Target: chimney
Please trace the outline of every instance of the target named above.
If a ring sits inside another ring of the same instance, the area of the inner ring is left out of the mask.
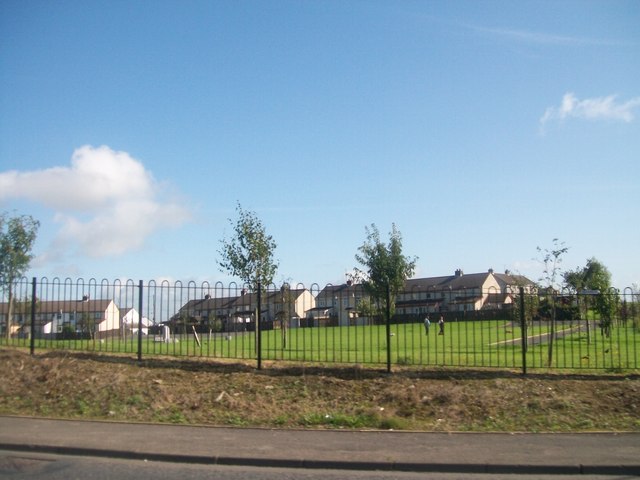
[[[492,274],[494,273],[494,269],[492,268],[491,267],[488,271],[488,273]]]
[[[455,273],[455,277],[460,277],[464,275],[462,274],[464,274],[462,269],[456,269]]]

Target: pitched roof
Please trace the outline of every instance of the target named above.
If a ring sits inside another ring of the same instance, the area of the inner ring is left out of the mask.
[[[431,289],[439,290],[448,289],[460,289],[481,288],[484,284],[490,274],[488,271],[483,273],[464,274],[436,277],[421,278],[415,279],[410,279],[405,282],[405,292],[418,291],[423,291]]]
[[[41,301],[36,301],[36,312],[40,314],[51,314],[61,312],[70,313],[68,312],[86,313],[105,312],[113,300],[107,299],[98,299],[94,300],[85,300]],[[8,313],[8,303],[0,303],[0,313]]]
[[[335,295],[341,296],[353,294],[358,294],[360,295],[364,293],[364,286],[361,284],[352,284],[332,285],[327,285],[318,293],[317,298],[323,298],[337,296]]]
[[[532,285],[535,283],[526,277],[522,275],[515,275],[508,273],[494,273],[494,276],[499,280],[509,285],[520,285],[518,286]]]
[[[221,309],[228,309],[240,307],[249,307],[257,303],[257,293],[243,293],[245,294],[225,297],[211,297],[203,299],[190,300],[179,310],[196,311],[211,311]],[[269,291],[263,294],[261,299],[263,304],[272,303],[277,303],[281,302],[281,297],[282,293],[279,289],[275,291]],[[294,298],[298,297],[308,289],[302,288],[286,290],[289,294],[293,294]]]

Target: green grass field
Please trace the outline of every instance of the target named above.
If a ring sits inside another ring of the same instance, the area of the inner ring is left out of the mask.
[[[438,335],[438,325],[432,325],[428,337],[421,323],[392,325],[388,342],[385,326],[365,326],[294,328],[286,330],[286,343],[281,330],[263,331],[261,335],[262,360],[351,364],[386,364],[388,343],[391,347],[391,363],[397,365],[510,368],[519,369],[523,366],[521,328],[510,321],[451,322],[446,325],[444,335]],[[576,322],[557,325],[552,367],[567,369],[636,369],[640,367],[640,332],[630,326],[618,326],[613,328],[609,337],[604,336],[592,326],[588,336],[583,324]],[[197,343],[195,335],[179,335],[170,343],[157,342],[153,336],[143,336],[142,355],[194,356],[250,360],[257,358],[256,337],[255,332],[237,332],[226,334],[199,334]],[[36,349],[66,349],[138,354],[138,337],[132,336],[124,339],[84,340],[36,340]],[[548,368],[548,324],[535,324],[527,329],[528,346],[526,358],[528,368]],[[29,340],[11,340],[10,345],[29,347]]]

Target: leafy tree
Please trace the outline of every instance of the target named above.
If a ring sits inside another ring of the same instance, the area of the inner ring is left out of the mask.
[[[364,298],[360,299],[356,307],[356,311],[358,312],[358,316],[367,320],[368,323],[374,320],[378,321],[379,319],[380,313],[378,309],[368,296]]]
[[[356,276],[361,280],[364,287],[378,307],[380,313],[389,311],[392,316],[395,308],[395,299],[398,293],[404,286],[405,280],[413,275],[417,257],[410,257],[403,254],[402,237],[395,224],[392,224],[392,229],[389,235],[389,241],[387,245],[381,240],[379,231],[374,223],[369,227],[365,227],[367,238],[355,256],[356,261],[364,268],[354,268]]]
[[[238,202],[236,210],[238,214],[238,218],[235,223],[229,218],[230,224],[233,228],[234,234],[232,238],[221,240],[221,248],[218,252],[222,258],[217,262],[221,270],[239,278],[248,285],[252,291],[257,291],[258,284],[266,286],[272,283],[278,267],[278,263],[274,258],[274,252],[277,246],[272,236],[268,235],[263,225],[254,212],[244,210]]]
[[[611,287],[611,275],[607,267],[595,258],[588,259],[585,267],[567,271],[563,275],[566,285],[578,290],[584,289],[601,290],[605,290]]]
[[[83,334],[88,334],[91,340],[95,340],[95,330],[96,324],[94,316],[93,316],[86,312],[83,312],[80,316],[77,321],[77,326]]]
[[[593,306],[599,315],[603,334],[609,335],[612,323],[618,305],[618,300],[617,295],[612,293],[611,279],[611,275],[607,267],[595,258],[588,259],[585,268],[565,272],[563,276],[566,284],[579,292],[586,289],[600,292],[595,298]]]
[[[39,222],[28,215],[10,217],[3,212],[0,216],[0,286],[7,288],[8,302],[8,307],[6,327],[6,338],[10,338],[13,313],[13,307],[14,299],[13,290],[15,282],[22,276],[27,269],[33,257],[31,251],[36,239]]]
[[[563,256],[570,249],[564,245],[566,244],[555,237],[552,241],[552,247],[543,249],[541,247],[537,247],[538,252],[542,255],[541,263],[543,264],[543,275],[540,280],[545,288],[548,296],[550,296],[551,316],[550,327],[548,337],[548,365],[551,366],[553,361],[553,350],[556,331],[556,290],[558,286],[557,282],[562,273],[561,266]]]

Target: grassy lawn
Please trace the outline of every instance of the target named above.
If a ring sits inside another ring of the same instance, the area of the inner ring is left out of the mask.
[[[433,324],[427,336],[421,323],[392,325],[389,339],[391,348],[391,362],[395,365],[513,368],[522,368],[522,332],[519,325],[504,320],[448,322],[443,335],[439,335],[437,326]],[[350,364],[386,364],[388,344],[385,325],[366,326],[295,328],[286,330],[286,341],[281,330],[262,331],[262,360],[274,360]],[[640,333],[630,326],[620,326],[613,328],[608,338],[593,326],[588,334],[582,323],[557,323],[552,366],[570,369],[636,369],[640,363]],[[251,360],[256,358],[256,337],[254,332],[237,332],[233,333],[200,334],[197,342],[194,335],[179,335],[170,343],[157,342],[152,335],[143,337],[142,355],[194,356]],[[84,340],[36,340],[36,348],[82,350],[106,353],[138,353],[138,337],[132,336],[124,339]],[[527,329],[528,345],[526,360],[528,368],[546,368],[548,364],[548,324],[535,323]],[[28,347],[28,340],[11,340],[12,345]]]

